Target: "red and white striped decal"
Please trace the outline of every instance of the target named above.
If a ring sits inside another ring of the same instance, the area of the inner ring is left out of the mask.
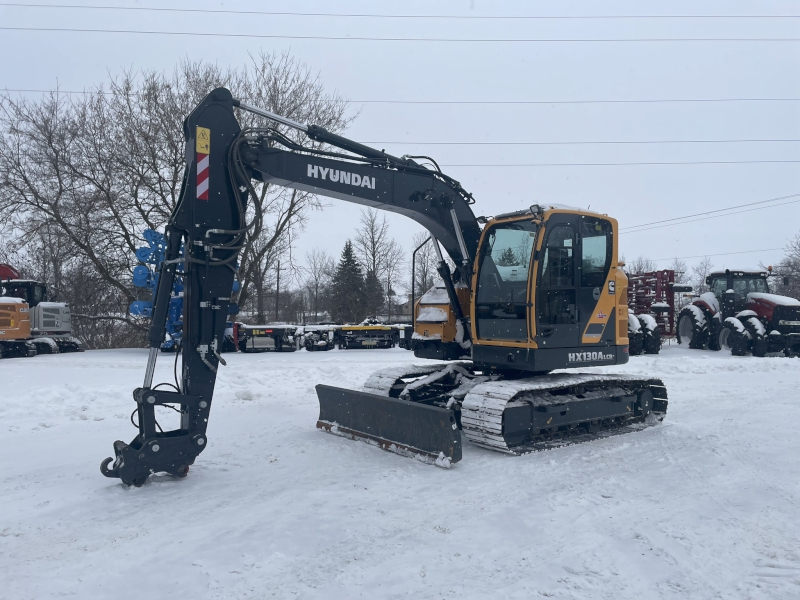
[[[204,200],[209,200],[209,154],[197,153],[197,199]]]

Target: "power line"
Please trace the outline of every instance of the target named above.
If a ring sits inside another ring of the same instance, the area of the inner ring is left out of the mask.
[[[512,146],[565,145],[617,145],[640,144],[691,144],[726,143],[799,143],[800,139],[730,139],[726,140],[611,140],[589,141],[552,141],[530,142],[420,142],[398,141],[365,141],[364,144],[409,145],[435,145],[458,146]]]
[[[685,219],[733,210],[740,208],[766,204],[800,196],[800,192],[793,194],[755,202],[747,203],[720,209],[698,213],[690,215],[641,224],[622,228],[621,231],[633,229],[675,221]]]
[[[675,162],[627,162],[605,163],[530,163],[508,164],[442,164],[443,167],[499,168],[538,167],[559,167],[592,166],[604,167],[611,166],[660,166],[683,165],[705,165],[712,164],[716,165],[739,164],[793,164],[800,163],[800,160],[744,160],[740,161],[697,161]]]
[[[365,104],[403,104],[482,105],[527,105],[576,104],[620,104],[643,103],[706,103],[729,102],[798,102],[800,98],[696,98],[694,99],[618,99],[596,100],[508,100],[504,101],[484,100],[449,101],[445,100],[388,100],[381,99],[349,100],[347,102]],[[113,92],[100,90],[86,91],[38,89],[4,88],[6,92],[25,93],[47,93],[56,92],[66,94],[113,94]]]
[[[157,35],[203,37],[269,39],[289,39],[343,41],[415,42],[450,43],[668,43],[691,42],[799,42],[800,38],[628,38],[624,39],[616,38],[505,38],[417,38],[395,37],[343,36],[325,36],[235,33],[209,32],[193,32],[142,30],[75,28],[15,27],[0,27],[0,30],[15,31],[86,33]]]
[[[723,253],[699,255],[694,256],[674,257],[667,258],[651,259],[655,262],[670,260],[681,259],[685,259],[700,258],[722,256],[742,254],[747,254],[770,251],[775,251],[784,250],[784,248],[771,248],[769,249],[765,249],[742,251]]]
[[[510,16],[494,15],[395,15],[364,13],[315,13],[214,9],[195,9],[160,7],[134,7],[112,6],[73,5],[7,3],[1,2],[0,6],[35,8],[110,10],[167,12],[282,16],[300,16],[354,18],[422,19],[492,20],[604,20],[627,19],[775,19],[798,18],[800,15],[574,15],[537,16],[519,15]]]
[[[482,101],[442,101],[420,100],[353,100],[349,102],[358,103],[407,104],[437,104],[454,105],[463,104],[467,105],[474,104],[514,105],[539,104],[547,105],[552,104],[619,104],[642,103],[689,103],[720,102],[767,102],[800,101],[800,98],[735,98],[699,99],[635,99],[581,100],[538,100]]]
[[[634,231],[621,231],[620,234],[637,233],[654,229],[660,229],[700,221],[740,214],[760,210],[791,204],[800,203],[800,200],[792,200],[794,201],[785,202],[768,206],[757,207],[744,210],[717,215],[671,223],[638,229]]]

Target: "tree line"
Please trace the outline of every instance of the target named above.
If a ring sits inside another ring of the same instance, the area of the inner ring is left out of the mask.
[[[170,73],[157,71],[126,71],[81,94],[71,95],[54,90],[40,97],[16,97],[0,91],[0,260],[17,268],[25,277],[45,281],[56,299],[70,304],[75,332],[90,349],[143,344],[148,323],[127,314],[131,301],[149,298],[131,284],[136,249],[143,245],[142,231],[148,228],[162,231],[180,195],[185,161],[185,144],[181,124],[186,115],[214,88],[224,86],[244,101],[300,122],[318,124],[335,133],[343,133],[355,114],[339,94],[326,91],[318,75],[288,54],[257,54],[240,68],[224,69],[208,62],[184,60]],[[244,318],[252,322],[293,321],[328,318],[351,321],[378,314],[396,314],[405,299],[400,292],[409,286],[409,261],[401,246],[389,235],[387,221],[375,210],[365,210],[347,254],[348,268],[336,279],[337,265],[327,249],[315,249],[300,262],[291,250],[311,211],[322,207],[317,196],[274,185],[258,184],[256,189],[264,218],[260,228],[248,232],[240,259],[238,301]],[[426,290],[433,283],[433,252],[431,244],[418,255],[418,289]],[[294,141],[321,148],[298,132],[278,125],[279,131]],[[236,111],[243,128],[262,123],[253,114]],[[334,281],[342,282],[332,294]]]
[[[243,100],[300,122],[316,123],[333,132],[342,132],[351,121],[344,98],[325,90],[318,76],[287,54],[261,54],[239,68],[225,70],[204,61],[182,61],[171,74],[157,71],[125,72],[82,94],[68,95],[55,90],[38,98],[16,97],[0,92],[0,261],[11,263],[26,276],[47,282],[59,300],[70,302],[76,333],[92,348],[129,345],[143,338],[147,324],[128,316],[127,306],[140,295],[131,283],[136,248],[142,245],[142,231],[147,228],[162,230],[180,195],[185,161],[185,145],[181,122],[210,90],[224,85]],[[271,275],[310,212],[320,204],[314,195],[273,185],[260,185],[256,188],[264,217],[262,226],[248,232],[240,260],[239,304],[262,314],[269,303]],[[242,112],[237,115],[243,128],[257,124],[256,116]],[[278,126],[291,140],[300,141],[298,132]]]

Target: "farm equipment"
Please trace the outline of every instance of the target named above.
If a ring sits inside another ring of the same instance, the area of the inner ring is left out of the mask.
[[[327,351],[336,348],[336,341],[338,337],[338,330],[341,326],[323,324],[325,325],[305,325],[302,329],[302,346],[308,351]]]
[[[800,300],[770,293],[768,281],[772,270],[730,270],[715,272],[707,276],[706,283],[710,289],[681,310],[678,317],[677,334],[678,342],[687,344],[691,349],[729,350],[733,355],[742,356],[751,353],[758,358],[770,353],[782,353],[788,356],[800,356]]]
[[[0,265],[0,296],[5,305],[0,310],[10,316],[0,319],[0,327],[7,327],[5,335],[20,336],[28,332],[27,338],[17,338],[16,343],[6,342],[3,352],[3,356],[26,356],[64,352],[82,352],[84,349],[80,340],[73,335],[69,303],[48,301],[48,290],[46,284],[35,280],[21,279],[18,272],[8,265]],[[1,325],[6,322],[22,325],[18,328],[13,325]],[[30,349],[31,344],[35,351],[32,355]],[[22,341],[29,338],[29,344]]]
[[[238,346],[241,352],[247,353],[272,351],[279,352],[293,352],[297,350],[297,345],[295,339],[295,334],[297,330],[297,326],[279,324],[273,325],[252,325],[238,324]]]
[[[447,302],[440,305],[447,317],[440,337],[415,346],[415,357],[468,356],[464,362],[384,369],[370,377],[362,392],[317,384],[320,412],[317,428],[445,467],[462,459],[462,434],[476,445],[510,454],[520,454],[637,430],[661,422],[667,410],[667,391],[660,380],[645,376],[602,374],[547,374],[550,370],[623,364],[628,361],[627,278],[618,265],[618,224],[614,218],[588,211],[538,205],[490,218],[477,218],[472,211],[473,197],[455,180],[436,168],[426,168],[411,157],[399,158],[332,133],[316,125],[305,125],[234,99],[229,91],[220,87],[207,96],[184,121],[187,163],[182,193],[167,226],[167,249],[160,275],[149,338],[150,350],[143,386],[134,391],[139,433],[130,444],[114,442],[114,457],[102,461],[102,473],[139,486],[155,471],[182,477],[207,444],[206,431],[220,356],[216,350],[224,334],[230,292],[244,235],[260,218],[258,202],[252,202],[252,219],[248,222],[248,203],[259,196],[252,179],[404,214],[423,226],[432,234]],[[184,268],[184,331],[181,378],[173,392],[153,384],[153,375],[164,333],[169,294],[179,260]],[[300,131],[324,148],[301,145],[276,125],[241,130],[235,109],[257,114],[279,125]],[[156,408],[170,406],[181,413],[180,428],[162,432],[156,423]],[[443,258],[441,246],[454,261],[454,272]]]
[[[675,294],[691,292],[692,286],[681,284],[675,284],[675,270],[661,270],[651,272],[628,274],[628,303],[629,309],[628,324],[629,351],[630,355],[649,354],[659,354],[663,337],[675,337]]]

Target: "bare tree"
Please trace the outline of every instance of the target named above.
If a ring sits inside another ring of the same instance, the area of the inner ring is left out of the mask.
[[[647,257],[639,256],[634,259],[634,260],[628,267],[630,273],[637,274],[651,272],[657,269],[655,262]]]
[[[438,279],[438,274],[436,270],[438,260],[433,245],[434,241],[430,240],[417,252],[414,268],[414,273],[410,276],[415,278],[414,286],[418,296],[420,296],[433,286]],[[412,244],[415,249],[421,245],[426,239],[430,238],[430,234],[426,231],[415,234],[412,239]]]
[[[675,275],[675,283],[680,284],[687,284],[690,280],[690,275],[687,263],[677,257],[673,259],[668,268],[674,271]]]
[[[324,294],[330,282],[336,267],[334,259],[327,251],[315,248],[306,254],[306,264],[305,268],[306,278],[305,286],[310,296],[310,307],[313,314],[313,320],[319,320],[320,306],[320,293]]]
[[[706,283],[707,276],[712,272],[713,264],[710,257],[706,256],[696,265],[692,268],[693,278],[692,284],[695,292],[701,294],[707,292],[709,289]]]
[[[777,293],[800,299],[800,234],[797,234],[787,245],[784,258],[775,266],[775,272],[778,276],[776,282],[772,285]]]
[[[389,246],[392,241],[389,235],[388,226],[385,216],[375,209],[369,208],[361,211],[360,224],[355,237],[354,248],[357,258],[366,271],[375,273],[380,279],[385,274],[387,254],[389,250]]]
[[[386,246],[384,278],[387,286],[386,301],[387,316],[391,321],[392,315],[397,311],[393,308],[396,302],[393,298],[397,293],[398,283],[404,283],[401,274],[405,267],[405,252],[395,240],[390,240]]]
[[[0,213],[13,237],[14,246],[21,255],[35,256],[42,277],[55,278],[57,289],[71,288],[59,280],[78,269],[91,271],[93,284],[104,289],[94,297],[107,299],[110,304],[88,304],[76,314],[78,319],[108,318],[111,327],[123,322],[133,329],[142,329],[142,324],[127,317],[127,305],[138,296],[130,280],[144,228],[162,229],[181,192],[186,149],[181,124],[185,117],[211,89],[225,84],[238,97],[295,120],[318,124],[336,133],[349,124],[345,102],[335,94],[326,93],[318,77],[287,54],[259,54],[241,69],[224,71],[208,63],[183,61],[170,76],[156,71],[124,73],[92,91],[68,99],[57,90],[37,100],[0,95]],[[271,264],[290,242],[293,232],[302,227],[307,212],[319,205],[314,195],[275,186],[259,185],[256,190],[264,217],[263,224],[248,233],[241,258],[239,304],[247,304],[252,284],[261,304]],[[243,126],[275,126],[247,113],[238,115]],[[299,141],[299,133],[286,130],[285,134]]]

